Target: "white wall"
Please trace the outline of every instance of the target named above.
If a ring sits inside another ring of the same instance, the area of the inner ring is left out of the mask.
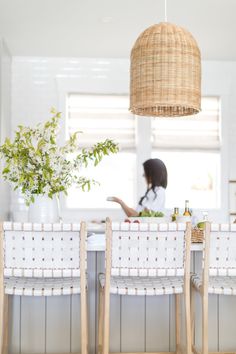
[[[6,136],[9,136],[10,132],[11,108],[11,55],[6,45],[3,40],[0,40],[0,146],[4,141]],[[9,214],[10,196],[10,192],[8,184],[3,181],[0,175],[0,220],[7,219]]]
[[[62,111],[65,117],[65,100],[67,92],[104,93],[129,93],[129,59],[98,59],[52,58],[14,57],[12,71],[12,130],[19,124],[34,124],[48,118],[50,109],[53,106]],[[223,122],[222,127],[223,142],[222,153],[222,210],[214,212],[214,216],[219,218],[223,221],[227,220],[228,214],[228,179],[236,179],[236,149],[234,149],[234,142],[236,134],[236,119],[234,118],[236,105],[236,62],[203,62],[203,70],[202,95],[217,95],[221,96],[222,102],[222,118]],[[100,214],[96,211],[91,217],[105,217],[108,211],[101,211]],[[140,167],[144,157],[138,154]],[[120,212],[116,211],[114,216],[122,216]],[[141,191],[142,187],[140,182],[138,189]],[[66,218],[73,215],[65,213]]]

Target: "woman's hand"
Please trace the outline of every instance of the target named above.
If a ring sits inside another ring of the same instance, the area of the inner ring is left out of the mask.
[[[107,200],[110,201],[118,203],[122,208],[127,216],[129,217],[133,216],[137,216],[139,215],[137,211],[133,209],[128,207],[124,202],[124,201],[119,198],[115,197],[108,197]]]

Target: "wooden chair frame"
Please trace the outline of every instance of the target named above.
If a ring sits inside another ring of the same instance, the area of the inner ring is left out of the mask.
[[[110,334],[110,290],[111,268],[112,263],[111,259],[112,239],[112,223],[108,218],[106,221],[106,258],[105,281],[105,286],[103,289],[99,283],[99,300],[98,309],[99,313],[98,324],[98,354],[109,354]],[[185,304],[184,308],[186,328],[186,347],[185,354],[192,354],[191,345],[191,328],[190,305],[190,258],[191,236],[191,223],[187,223],[185,234],[186,252],[184,282],[184,290],[183,294],[175,294],[175,317],[176,327],[175,331],[176,335],[176,352],[170,352],[140,353],[124,353],[127,354],[179,354],[184,352],[181,343],[181,295],[184,295]],[[114,354],[121,354],[119,353],[111,353]]]
[[[86,234],[87,234],[85,222],[81,222],[80,233],[80,292],[81,314],[81,354],[88,354],[88,332],[87,297],[87,290],[86,267]],[[3,223],[0,223],[0,354],[8,354],[8,325],[9,327],[8,318],[8,298],[10,295],[5,294],[4,283],[4,234]]]
[[[198,293],[200,294],[202,307],[202,349],[198,351],[195,345],[195,292],[197,291],[191,282],[191,322],[192,352],[195,354],[216,354],[220,353],[225,354],[236,354],[236,351],[230,352],[224,352],[226,351],[218,352],[209,352],[209,346],[208,342],[209,336],[208,318],[209,302],[209,295],[208,291],[209,283],[209,276],[210,254],[210,244],[211,226],[210,222],[207,222],[205,228],[204,237],[205,237],[204,241],[205,245],[204,250],[204,266],[202,272],[202,287]]]
[[[208,288],[209,276],[208,272],[209,266],[209,260],[210,238],[210,224],[211,223],[207,222],[205,228],[205,253],[204,266],[202,276],[203,285],[200,293],[202,304],[202,351],[200,352],[196,350],[195,343],[195,288],[193,284],[191,284],[191,324],[192,328],[191,330],[192,346],[192,350],[194,354],[208,354]]]

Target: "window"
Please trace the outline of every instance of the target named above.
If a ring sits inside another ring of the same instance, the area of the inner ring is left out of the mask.
[[[166,196],[166,207],[171,209],[175,206],[180,207],[184,205],[184,200],[187,199],[190,201],[190,207],[195,208],[212,209],[220,207],[220,157],[219,153],[209,152],[196,152],[192,151],[166,152],[161,151],[158,153],[154,151],[153,156],[162,159],[166,164],[168,172],[168,186]]]
[[[117,155],[112,155],[103,159],[103,161],[96,167],[91,166],[80,173],[94,179],[101,184],[98,186],[94,186],[89,193],[84,192],[72,187],[65,202],[68,208],[118,208],[119,206],[114,203],[106,202],[106,197],[115,195],[126,200],[130,205],[134,204],[136,189],[136,163],[135,144],[136,140],[135,121],[135,117],[128,112],[129,98],[127,95],[93,95],[69,94],[67,105],[67,119],[66,130],[68,134],[78,130],[83,132],[80,136],[80,146],[86,148],[90,147],[95,143],[109,138],[119,143],[120,151]]]
[[[84,131],[80,136],[81,147],[89,147],[98,141],[110,138],[118,142],[120,147],[120,152],[103,160],[96,168],[92,166],[85,170],[84,174],[98,181],[101,185],[93,187],[89,193],[83,192],[75,188],[70,189],[66,202],[67,208],[100,209],[118,209],[118,205],[106,201],[107,196],[115,195],[121,198],[131,207],[135,207],[137,201],[144,193],[144,188],[141,167],[143,160],[150,156],[150,145],[152,145],[152,157],[159,157],[166,163],[168,171],[168,182],[166,207],[171,209],[176,206],[182,207],[185,199],[189,199],[192,208],[216,209],[220,207],[221,161],[220,99],[217,97],[203,97],[202,102],[202,112],[195,116],[180,118],[136,118],[128,112],[129,100],[129,95],[97,95],[69,94],[67,101],[67,117],[66,128],[67,134],[79,130]],[[137,146],[140,152],[138,157],[136,151]]]
[[[166,163],[168,171],[168,183],[166,207],[171,208],[183,205],[185,199],[189,199],[192,208],[203,208],[212,209],[220,207],[220,146],[221,142],[220,129],[220,102],[218,97],[204,97],[202,100],[202,112],[196,116],[180,118],[152,118],[152,145],[153,147],[152,156],[160,158]]]

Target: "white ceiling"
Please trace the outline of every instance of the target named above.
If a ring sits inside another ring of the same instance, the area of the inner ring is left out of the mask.
[[[75,57],[129,57],[131,48],[138,35],[146,28],[153,24],[164,20],[164,0],[0,0],[0,37],[4,38],[12,54],[19,56],[52,56]],[[168,10],[168,21],[186,28],[195,36],[201,49],[203,60],[236,60],[236,0],[167,0]]]

